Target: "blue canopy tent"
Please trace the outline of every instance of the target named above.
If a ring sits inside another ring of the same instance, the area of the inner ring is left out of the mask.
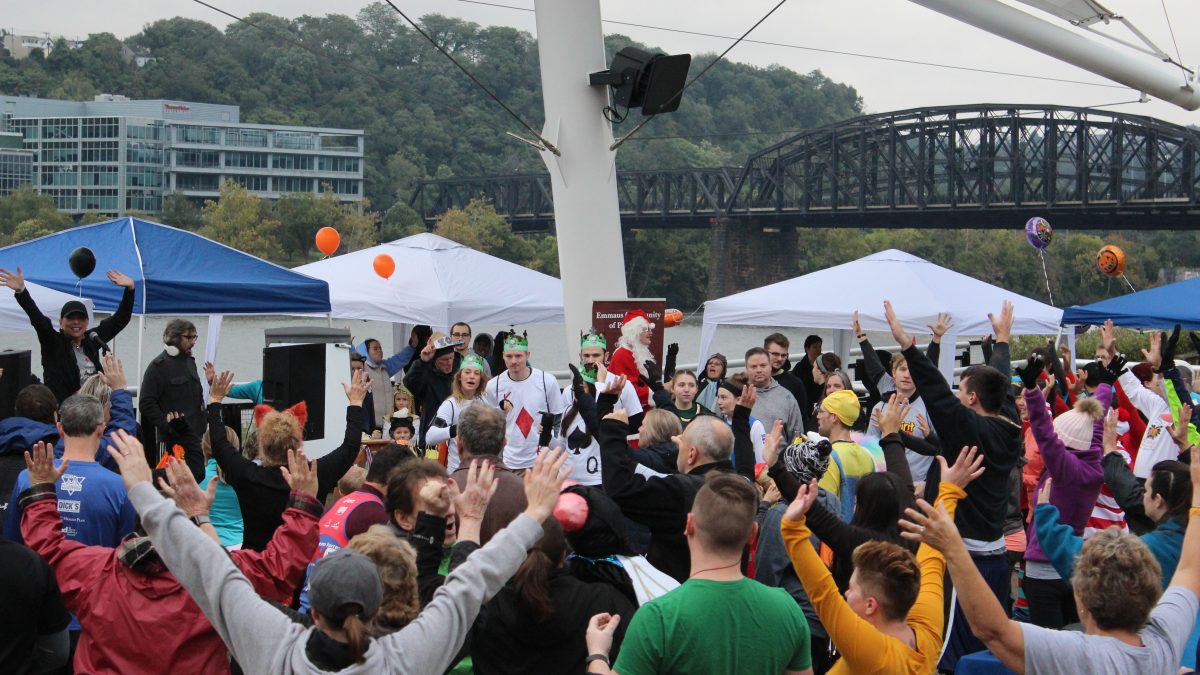
[[[1197,307],[1196,298],[1200,296],[1200,278],[1194,278],[1097,302],[1089,305],[1065,308],[1061,322],[1065,325],[1098,325],[1111,318],[1115,325],[1149,328],[1171,328],[1177,323],[1188,329],[1200,329],[1200,311]]]
[[[27,280],[46,287],[92,299],[96,310],[111,312],[117,309],[123,290],[106,279],[105,270],[117,269],[131,276],[136,284],[134,313],[144,315],[273,314],[328,314],[331,309],[327,282],[303,275],[192,233],[142,219],[127,217],[75,228],[0,249],[0,268],[13,270],[20,265]],[[91,248],[97,259],[95,271],[80,283],[71,271],[67,260],[72,250],[79,247]]]

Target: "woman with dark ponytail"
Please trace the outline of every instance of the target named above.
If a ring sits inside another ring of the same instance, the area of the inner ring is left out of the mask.
[[[470,651],[475,672],[479,675],[495,675],[511,673],[584,673],[588,654],[585,641],[586,627],[591,616],[602,612],[617,613],[624,617],[633,615],[634,605],[613,585],[605,583],[587,583],[572,576],[564,567],[566,548],[563,531],[557,520],[550,518],[544,524],[544,535],[530,551],[508,585],[483,607],[473,628]],[[619,647],[624,630],[618,629],[613,648]]]

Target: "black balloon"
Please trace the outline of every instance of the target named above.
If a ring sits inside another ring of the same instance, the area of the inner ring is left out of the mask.
[[[72,272],[80,279],[87,277],[95,270],[96,264],[96,259],[92,251],[86,247],[79,247],[72,251],[69,258],[69,264]]]

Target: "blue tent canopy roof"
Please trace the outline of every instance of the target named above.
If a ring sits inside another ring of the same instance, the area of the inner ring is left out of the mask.
[[[1195,300],[1200,297],[1200,277],[1132,293],[1083,306],[1077,306],[1064,309],[1063,324],[1098,325],[1111,318],[1116,325],[1146,328],[1171,328],[1177,323],[1188,329],[1200,329],[1200,308]]]
[[[0,268],[13,270],[20,265],[26,280],[60,291],[93,299],[96,310],[114,312],[124,291],[106,278],[106,270],[115,269],[129,275],[136,282],[134,314],[169,315],[305,313],[329,313],[330,306],[327,282],[303,275],[195,234],[143,219],[125,217],[96,224],[82,226],[0,249]],[[67,264],[70,252],[81,245],[94,251],[97,267],[81,284]]]

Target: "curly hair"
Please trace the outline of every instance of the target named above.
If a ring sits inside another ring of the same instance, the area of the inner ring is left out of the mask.
[[[348,547],[366,555],[375,563],[382,583],[383,599],[379,609],[368,623],[368,629],[375,638],[399,631],[415,619],[420,610],[420,606],[417,582],[416,555],[412,545],[394,535],[389,526],[377,524],[350,540]]]
[[[1151,611],[1162,594],[1161,568],[1159,563],[1139,537],[1110,527],[1095,534],[1084,543],[1072,581],[1079,610],[1088,612],[1099,629],[1139,631],[1147,622]]]
[[[859,546],[853,551],[852,562],[860,583],[869,588],[869,593],[876,596],[884,616],[893,621],[904,620],[916,601],[920,588],[920,571],[912,552],[896,544],[882,541],[870,541]]]
[[[288,412],[273,411],[266,414],[260,422],[258,432],[258,443],[259,453],[263,460],[263,466],[285,465],[288,449],[298,450],[301,446],[303,436],[301,426],[298,419],[292,414]]]

